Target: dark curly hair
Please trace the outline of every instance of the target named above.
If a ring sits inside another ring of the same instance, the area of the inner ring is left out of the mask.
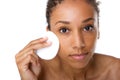
[[[63,3],[61,2],[65,0],[48,0],[47,4],[46,13],[46,17],[48,25],[48,29],[50,29],[50,16],[53,10],[53,7],[54,9],[57,5]],[[98,9],[99,2],[98,2],[95,0],[85,0],[89,3],[87,4],[91,4],[95,9],[98,14],[98,19],[99,17],[99,7]]]

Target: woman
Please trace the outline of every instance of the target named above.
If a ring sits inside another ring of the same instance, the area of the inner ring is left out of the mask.
[[[116,58],[110,56],[94,53],[95,47],[96,42],[99,37],[99,11],[96,0],[49,0],[48,2],[46,15],[47,13],[47,19],[48,25],[47,29],[55,33],[57,36],[59,40],[60,44],[60,48],[57,55],[54,59],[48,61],[40,59],[37,55],[36,56],[35,50],[45,47],[49,46],[52,44],[50,42],[46,42],[47,38],[46,37],[31,41],[27,46],[16,55],[16,61],[19,71],[22,80],[119,80],[120,78],[120,60]]]

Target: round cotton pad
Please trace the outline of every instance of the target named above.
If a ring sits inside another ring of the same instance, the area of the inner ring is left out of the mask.
[[[49,31],[47,31],[45,35],[47,38],[48,36],[48,40],[46,41],[51,41],[52,42],[51,46],[46,47],[38,50],[37,51],[38,56],[43,59],[48,60],[52,59],[56,56],[59,49],[59,41],[57,37],[53,32]]]

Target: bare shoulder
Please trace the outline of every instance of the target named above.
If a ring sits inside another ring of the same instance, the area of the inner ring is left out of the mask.
[[[108,55],[101,54],[95,53],[95,55],[93,56],[96,62],[97,60],[97,64],[99,61],[101,63],[105,63],[102,65],[108,65],[108,64],[114,66],[118,66],[116,65],[120,66],[120,58],[118,58]],[[113,64],[114,64],[115,65],[113,65]]]
[[[107,55],[95,53],[95,55],[93,56],[95,60],[95,63],[98,64],[98,63],[102,65],[100,66],[105,66],[112,67],[110,66],[115,67],[120,67],[120,59],[109,55]]]
[[[93,56],[95,60],[95,62],[99,70],[102,71],[101,73],[107,76],[109,76],[109,80],[119,80],[120,78],[120,59],[112,56],[100,54],[96,54]]]
[[[89,80],[119,80],[120,78],[120,59],[112,56],[101,54],[95,53],[97,54],[94,54],[93,58],[94,62],[93,60],[94,64],[94,69],[93,70],[95,74],[93,74],[93,77]]]

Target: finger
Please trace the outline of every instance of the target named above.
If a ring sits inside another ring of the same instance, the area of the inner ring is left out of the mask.
[[[18,64],[22,62],[24,59],[25,58],[29,55],[31,55],[37,60],[41,59],[37,56],[38,55],[34,53],[35,51],[34,50],[30,50],[30,51],[24,54],[25,55],[20,55],[16,57],[16,63],[18,63]]]
[[[38,43],[42,43],[47,41],[49,39],[47,37],[43,37],[32,41],[26,46],[24,47],[26,48],[30,46],[31,45]]]
[[[22,77],[26,79],[27,77],[25,76],[34,77],[31,75],[34,75],[34,73],[32,69],[30,68],[34,67],[35,64],[36,66],[37,63],[35,62],[37,62],[35,58],[31,55],[27,55],[29,56],[25,56],[27,57],[23,59],[23,62],[18,65],[19,72],[21,76]],[[29,80],[28,78],[27,80]],[[40,63],[39,62],[39,64],[40,64]],[[39,67],[40,69],[40,66]],[[30,75],[32,76],[29,76]],[[33,64],[34,64],[34,65],[33,65]]]
[[[31,49],[27,48],[27,47],[31,45],[35,44],[39,43],[37,44],[45,42],[47,39],[47,37],[42,37],[44,38],[40,38],[32,41],[25,47],[18,53],[17,53],[15,57],[19,56],[21,54],[22,56],[22,54],[27,52]]]
[[[22,72],[24,72],[28,70],[30,70],[30,66],[32,66],[29,64],[35,65],[39,62],[38,61],[34,56],[30,54],[30,55],[25,56],[27,57],[23,57],[25,58],[21,60],[23,61],[20,61],[19,65],[18,63],[18,67],[21,71],[22,69]]]
[[[37,52],[34,52],[38,49],[40,49],[51,45],[51,42],[45,42],[41,44],[40,43],[38,44],[39,43],[34,44],[27,48],[23,50],[21,50],[17,55],[16,53],[16,58],[27,54],[27,53],[31,51],[35,54]]]

